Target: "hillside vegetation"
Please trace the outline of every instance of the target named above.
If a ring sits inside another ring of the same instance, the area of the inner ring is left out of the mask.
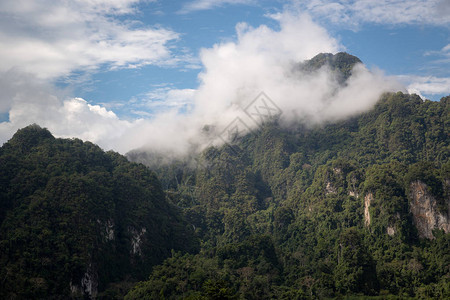
[[[60,299],[104,296],[108,298],[121,294],[135,281],[147,278],[152,266],[159,263],[170,254],[171,250],[188,251],[196,247],[191,230],[183,223],[178,210],[166,202],[163,190],[154,174],[142,165],[131,163],[123,156],[112,152],[105,153],[96,145],[76,139],[55,139],[49,131],[36,125],[32,125],[18,131],[11,140],[3,145],[0,149],[0,299]]]
[[[450,126],[450,97],[443,98],[440,102],[422,101],[417,95],[385,94],[371,111],[348,120],[313,128],[302,126],[286,129],[273,122],[266,124],[255,133],[247,135],[234,144],[205,150],[196,169],[189,168],[187,162],[180,161],[160,166],[156,171],[172,203],[183,209],[183,213],[201,239],[201,251],[196,255],[179,252],[154,269],[148,280],[139,284],[128,294],[127,299],[262,299],[294,299],[334,297],[341,295],[396,295],[400,297],[450,298],[450,236],[449,232],[450,180],[449,142]],[[140,158],[134,152],[132,158]]]
[[[20,130],[0,148],[0,299],[228,299],[306,299],[350,297],[448,299],[450,293],[450,96],[442,98],[439,102],[423,101],[419,96],[387,92],[370,111],[342,121],[314,126],[300,122],[287,128],[276,118],[268,120],[252,132],[219,147],[210,147],[195,156],[176,160],[157,153],[134,151],[125,157],[113,152],[104,152],[96,145],[76,139],[57,139],[47,130],[33,124]],[[345,85],[359,59],[346,53],[322,54],[295,66],[300,72],[315,72],[323,68],[333,73],[339,84]]]

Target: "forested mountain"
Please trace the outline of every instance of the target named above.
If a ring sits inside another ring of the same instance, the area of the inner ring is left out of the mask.
[[[111,299],[129,289],[135,281],[147,278],[152,266],[159,263],[170,254],[172,249],[185,252],[196,248],[196,244],[189,226],[183,222],[178,210],[167,202],[159,182],[152,172],[142,165],[131,163],[123,156],[112,152],[105,153],[96,145],[76,139],[55,139],[49,131],[36,125],[32,125],[18,131],[0,150],[0,299],[58,299],[96,297]]]
[[[335,297],[341,295],[395,295],[399,297],[450,298],[450,222],[449,218],[450,196],[450,97],[443,98],[440,102],[422,101],[417,95],[385,94],[371,111],[341,122],[314,127],[300,125],[287,129],[274,122],[269,122],[255,132],[238,139],[236,143],[208,149],[201,155],[197,168],[189,168],[189,162],[181,160],[155,169],[171,201],[183,210],[185,218],[190,222],[201,240],[201,251],[196,255],[179,252],[154,269],[148,280],[139,284],[127,295],[127,299],[281,299],[294,299]],[[155,165],[150,156],[134,152],[129,157]]]
[[[387,92],[370,111],[342,121],[317,125],[299,123],[287,127],[277,118],[268,120],[255,130],[224,145],[208,148],[194,157],[165,160],[163,154],[134,151],[125,157],[113,152],[104,152],[94,144],[76,139],[56,139],[48,130],[32,125],[18,131],[0,150],[0,299],[52,299],[85,298],[124,299],[304,299],[341,297],[450,298],[450,95],[437,102],[423,101],[419,96]],[[325,65],[344,86],[359,58],[344,53],[323,54],[295,66],[300,72],[315,72]]]

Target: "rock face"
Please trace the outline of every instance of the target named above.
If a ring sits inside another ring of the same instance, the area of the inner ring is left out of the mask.
[[[371,223],[371,219],[369,209],[370,206],[372,201],[373,201],[373,195],[372,193],[368,193],[364,198],[364,223],[367,228]]]
[[[84,275],[81,281],[81,285],[84,293],[84,295],[88,296],[91,299],[95,299],[97,295],[98,281],[98,276],[97,272],[93,269],[91,265],[90,265],[88,269]]]
[[[70,281],[70,286],[71,296],[77,298],[94,299],[97,297],[98,289],[98,274],[96,270],[95,271],[91,263],[81,280],[79,284],[75,284]]]
[[[335,194],[337,193],[337,189],[332,185],[330,181],[327,181],[325,191],[326,189],[326,195],[331,194]]]
[[[130,226],[129,231],[132,235],[131,246],[130,252],[134,255],[142,255],[142,251],[141,246],[143,242],[143,238],[144,234],[148,231],[144,228],[143,228],[139,231],[131,227]]]
[[[359,193],[355,191],[349,190],[348,195],[353,197],[358,198],[359,197]]]
[[[432,230],[437,228],[443,230],[447,233],[450,232],[450,220],[448,207],[446,213],[441,213],[438,209],[436,200],[429,192],[426,184],[420,181],[411,182],[410,189],[410,210],[413,216],[413,221],[418,231],[419,237],[424,238],[433,239]],[[447,206],[450,206],[450,201],[447,200]]]
[[[394,236],[396,232],[394,227],[392,226],[388,226],[387,229],[387,231],[386,231],[389,236]]]

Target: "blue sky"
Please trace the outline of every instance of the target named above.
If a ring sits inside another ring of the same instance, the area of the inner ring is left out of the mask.
[[[0,97],[0,138],[3,143],[18,128],[32,122],[43,124],[61,136],[75,136],[101,143],[101,135],[110,136],[140,122],[156,118],[162,113],[175,109],[179,113],[186,114],[201,102],[197,92],[211,81],[213,63],[207,61],[207,56],[219,57],[229,43],[243,50],[238,32],[274,48],[270,41],[256,34],[260,32],[281,36],[281,43],[295,42],[302,55],[297,55],[291,45],[289,50],[293,59],[307,59],[322,51],[343,51],[358,56],[372,72],[382,71],[387,81],[398,81],[406,90],[420,94],[424,98],[437,100],[450,93],[450,0],[424,0],[404,1],[390,0],[332,1],[324,0],[302,1],[204,0],[176,1],[150,0],[84,0],[58,1],[5,0],[0,3],[0,86],[4,92]],[[300,27],[310,26],[323,37],[308,48],[310,40],[294,41],[309,29]],[[296,22],[295,18],[308,18],[307,22]],[[271,49],[273,56],[285,52]],[[117,143],[107,144],[103,147],[114,147]]]
[[[267,16],[280,11],[286,7],[286,1],[160,1],[155,3],[147,3],[140,8],[140,12],[133,18],[147,25],[158,25],[172,30],[180,34],[180,38],[172,43],[174,55],[186,55],[189,59],[174,66],[157,67],[150,65],[135,69],[122,69],[115,71],[101,71],[91,75],[95,85],[87,85],[83,82],[75,86],[74,93],[93,103],[101,103],[105,105],[110,101],[119,102],[147,97],[148,92],[163,85],[168,88],[185,89],[195,89],[198,85],[197,76],[203,66],[198,60],[199,51],[203,48],[211,48],[214,44],[236,39],[236,23],[245,22],[255,27],[264,24],[276,29],[279,24]],[[301,10],[309,13],[337,39],[343,46],[342,50],[359,57],[368,67],[381,69],[388,75],[400,75],[403,83],[414,91],[414,85],[428,79],[419,92],[423,97],[434,100],[450,94],[450,53],[441,50],[450,43],[450,10],[446,22],[422,20],[421,16],[407,16],[404,21],[380,20],[374,21],[355,18],[354,22],[348,23],[342,20],[331,20],[310,10],[306,7],[299,5]],[[390,6],[380,1],[366,1],[374,3],[378,2],[388,10]],[[200,3],[198,9],[186,10],[195,3]],[[446,78],[443,82],[438,79],[430,80],[429,77]],[[421,1],[409,1],[420,5]],[[335,14],[335,10],[329,10],[331,15]],[[124,116],[131,112],[123,111]],[[202,2],[204,9],[199,9]],[[443,65],[440,60],[447,60]],[[403,11],[397,11],[400,16]]]

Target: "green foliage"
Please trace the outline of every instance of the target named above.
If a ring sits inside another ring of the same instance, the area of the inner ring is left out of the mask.
[[[435,167],[433,163],[425,161],[421,161],[410,166],[407,175],[405,176],[405,180],[407,185],[415,181],[420,181],[426,184],[432,194],[437,197],[441,200],[444,196],[444,189],[443,185],[440,180],[440,170]],[[446,176],[446,174],[443,175]]]
[[[448,213],[450,184],[449,139],[450,133],[449,96],[439,102],[423,101],[417,96],[398,93],[384,95],[373,109],[359,116],[344,121],[310,128],[300,124],[294,128],[286,129],[275,123],[266,124],[256,132],[240,139],[236,147],[240,151],[230,151],[229,147],[207,149],[200,158],[205,168],[178,168],[188,163],[180,162],[156,169],[158,176],[167,182],[176,175],[177,181],[186,183],[168,189],[173,199],[189,198],[183,205],[183,212],[200,237],[202,245],[200,253],[194,256],[175,255],[156,268],[148,280],[137,285],[129,295],[130,299],[144,298],[231,299],[299,299],[339,297],[343,295],[356,298],[372,296],[379,299],[416,297],[429,298],[449,298],[449,234],[439,230],[434,231],[435,240],[419,240],[410,211],[410,183],[418,180],[426,185],[430,196],[439,203],[443,213]],[[336,55],[321,54],[299,68],[305,71],[313,72],[326,65],[345,79],[357,59],[344,53]],[[370,223],[366,221],[365,210],[369,213]],[[176,167],[177,172],[166,171]]]
[[[335,74],[338,79],[339,83],[344,83],[351,75],[352,70],[356,63],[362,63],[360,59],[354,56],[344,52],[340,52],[334,55],[330,53],[321,53],[317,55],[311,59],[299,65],[299,69],[303,71],[310,72],[316,71],[325,66],[329,67],[331,72]]]
[[[143,165],[131,163],[116,153],[105,153],[93,144],[80,141],[55,139],[47,131],[34,126],[22,130],[0,149],[0,266],[0,297],[37,298],[78,296],[70,291],[70,283],[79,283],[87,271],[98,275],[98,297],[121,298],[129,289],[126,299],[301,299],[346,297],[353,298],[450,298],[450,234],[436,227],[431,240],[419,238],[411,211],[411,183],[419,181],[426,187],[427,199],[436,202],[442,222],[449,215],[450,175],[449,145],[450,127],[450,96],[438,102],[423,101],[417,96],[389,92],[370,111],[343,121],[310,127],[300,124],[287,129],[276,122],[265,124],[255,132],[236,140],[235,149],[210,147],[197,157],[185,160],[163,160],[161,155],[132,152],[129,159],[145,162],[153,169],[159,179]],[[335,72],[343,85],[357,59],[344,53],[333,55],[323,53],[299,68],[313,72],[326,65]],[[200,239],[200,252],[195,253],[196,239]],[[146,280],[138,283],[129,291],[134,280]]]
[[[156,177],[145,166],[129,162],[122,156],[111,152],[105,153],[97,146],[77,140],[56,139],[45,129],[32,125],[21,130],[1,148],[0,157],[1,198],[0,255],[0,298],[16,297],[29,299],[44,298],[65,298],[78,295],[71,290],[71,285],[83,293],[82,279],[88,272],[101,293],[106,292],[110,284],[143,279],[149,274],[152,266],[159,263],[170,254],[171,249],[190,251],[195,245],[192,234],[177,211],[165,201],[164,194]]]
[[[337,290],[343,294],[362,293],[366,295],[378,294],[379,287],[376,270],[376,266],[370,254],[363,244],[363,241],[361,236],[355,228],[349,228],[341,233],[337,246],[338,250],[338,263],[335,272],[335,282]]]

